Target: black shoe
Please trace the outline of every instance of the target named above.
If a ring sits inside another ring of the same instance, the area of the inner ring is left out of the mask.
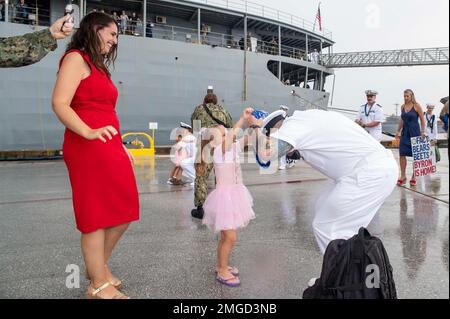
[[[204,215],[204,212],[203,207],[200,206],[196,208],[191,211],[191,215],[193,218],[202,219],[203,219]]]

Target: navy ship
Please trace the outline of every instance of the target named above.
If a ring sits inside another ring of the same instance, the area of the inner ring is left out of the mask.
[[[171,145],[170,133],[180,121],[188,122],[195,107],[201,103],[208,87],[213,86],[221,104],[229,110],[233,116],[238,117],[244,108],[250,106],[268,111],[277,110],[280,104],[294,109],[327,108],[330,94],[324,90],[327,78],[335,72],[321,64],[320,54],[333,51],[332,33],[294,15],[249,2],[237,0],[193,1],[171,0],[121,1],[79,0],[71,2],[75,8],[74,16],[76,21],[95,9],[118,16],[122,31],[119,40],[118,58],[112,77],[119,91],[117,110],[121,124],[122,133],[133,132],[149,132],[149,123],[158,123],[156,145]],[[65,50],[66,42],[60,41],[57,49],[38,63],[27,67],[0,69],[0,150],[56,150],[61,148],[64,128],[53,113],[51,106],[51,95],[55,83],[58,63]],[[50,0],[38,2],[38,7],[34,7],[30,1],[25,18],[12,0],[0,23],[0,36],[5,37],[28,33],[49,25],[57,18],[63,15],[67,1]],[[119,18],[123,10],[130,19],[125,23]]]

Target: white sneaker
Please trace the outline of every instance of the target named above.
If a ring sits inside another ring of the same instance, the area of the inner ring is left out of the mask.
[[[169,179],[167,182],[167,184],[172,185],[173,185],[173,182]]]
[[[286,166],[281,166],[280,165],[279,170],[286,170]]]

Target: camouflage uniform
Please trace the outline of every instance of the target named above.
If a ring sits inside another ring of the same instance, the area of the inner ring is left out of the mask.
[[[198,165],[196,165],[195,195],[194,203],[196,207],[202,206],[204,203],[208,194],[208,186],[207,182],[211,171],[214,168],[212,163],[207,166],[206,172],[203,175],[199,173],[198,169]],[[204,109],[203,105],[199,105],[195,110],[191,118],[193,128],[194,126],[194,120],[201,121],[201,128],[207,128],[217,124],[208,114]],[[233,126],[232,118],[230,114],[226,109],[219,105],[207,104],[208,108],[210,109],[213,116],[226,124],[228,128],[232,128]],[[196,157],[201,156],[201,146],[198,149],[199,155]]]
[[[58,44],[51,34],[48,28],[47,29],[19,36],[6,38],[0,38],[0,67],[19,67],[33,64],[39,61],[51,51],[55,50]]]

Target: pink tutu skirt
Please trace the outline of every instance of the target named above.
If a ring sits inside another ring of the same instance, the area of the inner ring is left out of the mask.
[[[253,204],[253,200],[251,195],[247,188],[242,184],[236,184],[232,185],[217,185],[216,189],[212,192],[208,196],[203,207],[205,212],[203,220],[203,224],[208,226],[208,228],[216,232],[224,230],[235,230],[246,227],[251,220],[255,218],[255,214],[252,208]]]

